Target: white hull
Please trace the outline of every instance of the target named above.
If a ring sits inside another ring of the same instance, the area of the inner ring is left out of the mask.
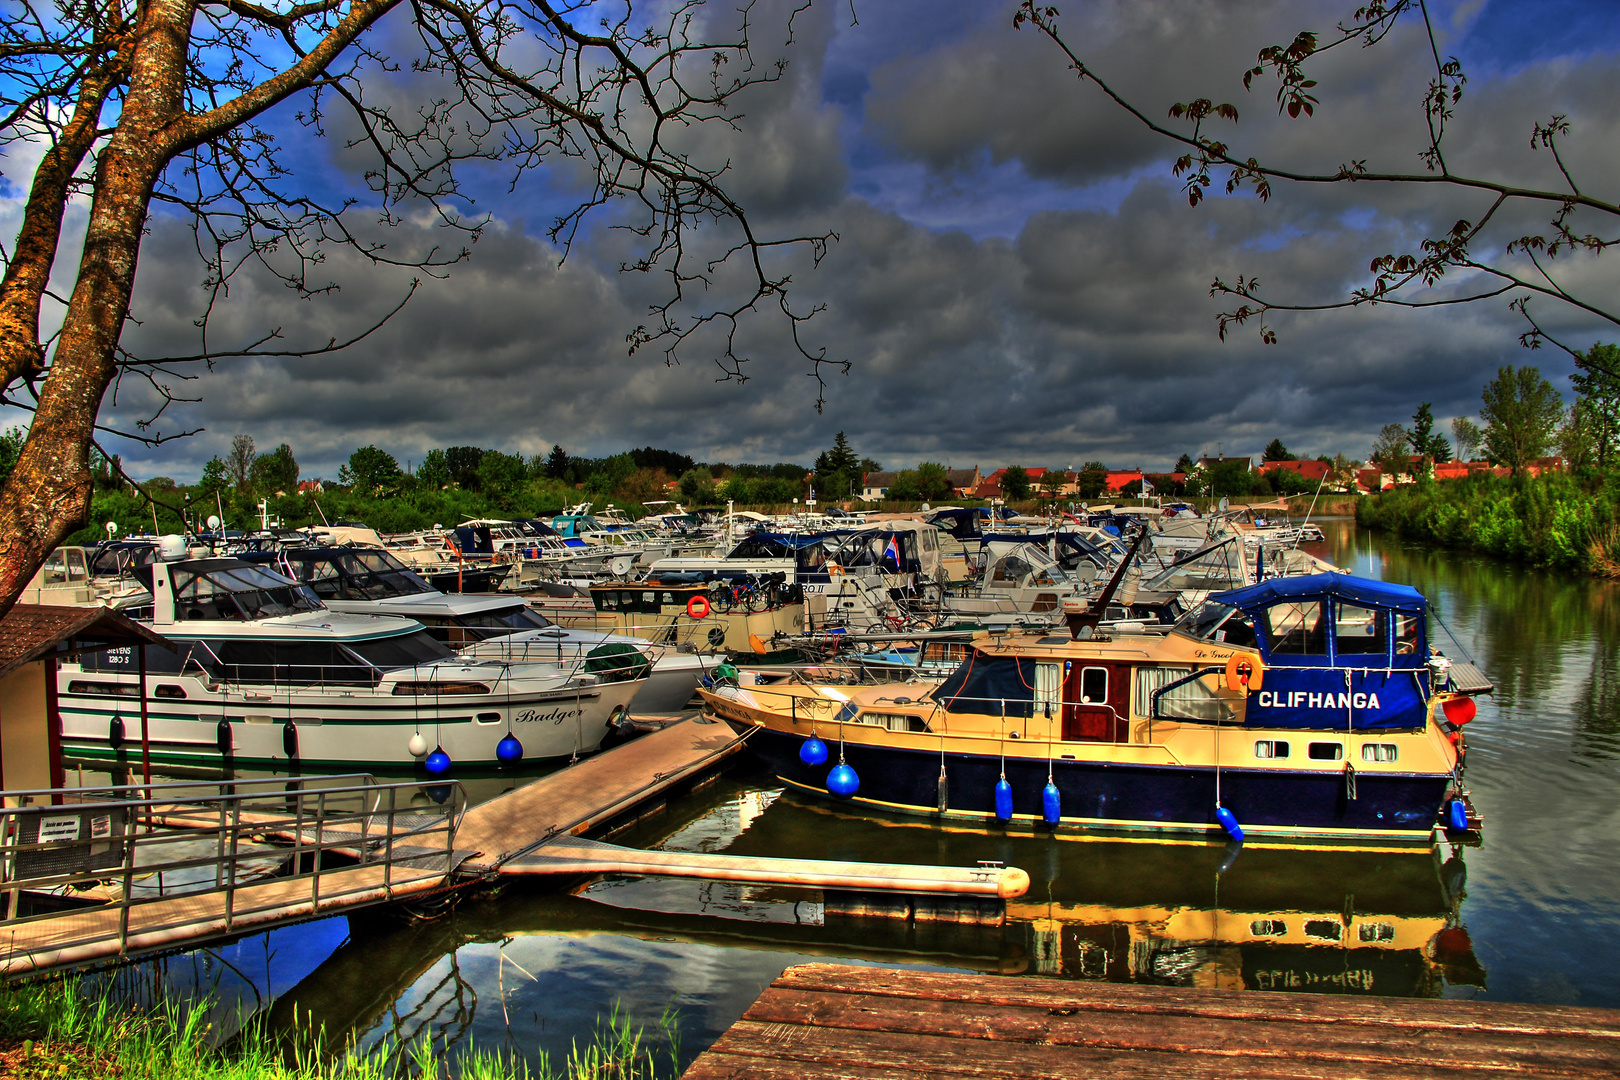
[[[496,747],[509,731],[522,743],[524,763],[593,752],[640,687],[642,680],[554,687],[538,691],[501,686],[488,695],[394,695],[387,687],[283,687],[210,684],[193,676],[149,675],[150,750],[154,760],[214,765],[258,763],[405,769],[419,765],[408,744],[419,731],[430,750],[441,746],[456,767],[485,768],[497,765]],[[138,757],[142,741],[137,678],[103,672],[83,672],[67,663],[59,674],[59,698],[65,748],[97,758],[115,753],[110,736],[115,714],[123,723],[122,751]],[[131,688],[129,696],[114,696],[102,688],[114,682]],[[229,725],[230,755],[222,752],[221,720]],[[159,687],[180,689],[185,698],[154,696]],[[86,694],[87,683],[102,692]]]

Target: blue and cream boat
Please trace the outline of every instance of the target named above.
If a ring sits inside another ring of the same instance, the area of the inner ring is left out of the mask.
[[[1069,634],[978,634],[966,659],[945,680],[859,687],[809,684],[771,673],[746,671],[703,694],[711,711],[741,734],[785,784],[878,809],[931,814],[966,822],[1319,843],[1429,843],[1437,826],[1459,835],[1479,827],[1462,787],[1463,725],[1475,715],[1471,695],[1491,689],[1476,668],[1430,652],[1424,597],[1410,587],[1332,573],[1277,579],[1217,594],[1166,633],[1122,623],[1102,633],[1081,603],[1065,604]]]

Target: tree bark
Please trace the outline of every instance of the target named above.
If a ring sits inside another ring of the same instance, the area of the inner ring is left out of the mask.
[[[114,62],[89,75],[80,88],[74,115],[37,168],[12,256],[0,286],[0,387],[9,387],[16,379],[37,376],[44,368],[44,351],[39,341],[39,310],[60,239],[62,221],[72,181],[96,137],[105,97],[121,75]]]
[[[169,129],[183,112],[187,53],[194,8],[190,0],[149,0],[133,41],[130,85],[117,128],[97,159],[90,217],[76,281],[28,437],[13,473],[0,496],[0,611],[7,610],[50,550],[87,519],[93,488],[89,467],[89,450],[102,397],[114,374],[117,342],[128,310],[146,210],[157,178],[173,151],[174,135]]]
[[[101,401],[117,370],[117,345],[129,308],[146,214],[159,176],[175,156],[246,122],[314,82],[355,39],[402,0],[353,0],[345,16],[293,65],[236,98],[200,114],[187,111],[186,78],[196,0],[147,0],[132,37],[120,43],[118,64],[127,56],[129,88],[114,132],[97,157],[89,222],[75,284],[27,439],[11,476],[0,493],[0,616],[9,609],[49,552],[88,518],[93,490],[88,457]],[[70,131],[83,148],[65,136],[37,177],[18,242],[28,239],[25,264],[13,263],[0,294],[0,365],[18,364],[11,378],[39,367],[38,305],[60,237],[61,217],[71,179],[98,132],[100,107],[113,83],[103,85],[88,75]]]

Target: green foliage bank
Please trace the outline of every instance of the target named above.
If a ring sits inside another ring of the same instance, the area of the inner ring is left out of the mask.
[[[1454,549],[1477,551],[1520,562],[1611,578],[1620,577],[1620,477],[1593,478],[1551,472],[1538,477],[1504,477],[1482,476],[1398,487],[1358,501],[1356,517],[1359,524]]]

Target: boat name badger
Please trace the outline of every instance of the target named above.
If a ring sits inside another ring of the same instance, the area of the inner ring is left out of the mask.
[[[516,723],[540,723],[549,722],[560,725],[566,720],[577,718],[583,715],[583,710],[557,708],[547,712],[542,712],[532,709],[525,710],[513,718]]]
[[[1292,708],[1332,708],[1339,709],[1350,708],[1376,710],[1382,709],[1377,694],[1357,692],[1353,694],[1347,692],[1333,693],[1314,693],[1298,690],[1279,694],[1274,691],[1259,691],[1257,704],[1261,707]]]

